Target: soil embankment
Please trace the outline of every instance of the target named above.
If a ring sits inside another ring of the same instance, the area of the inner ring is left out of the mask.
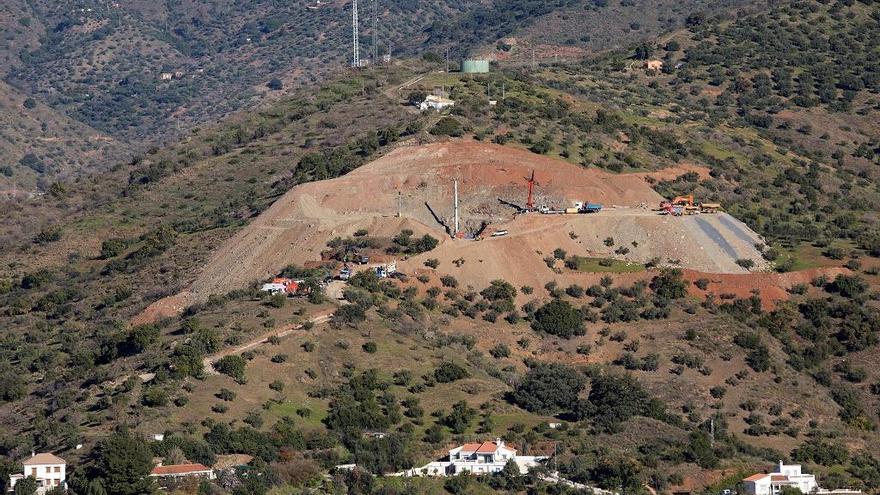
[[[431,252],[399,263],[403,271],[417,272],[426,258],[438,258],[444,269],[476,287],[500,277],[518,285],[540,286],[560,275],[548,269],[542,259],[558,247],[580,256],[613,257],[639,264],[651,260],[703,272],[746,273],[735,260],[748,257],[760,265],[761,257],[754,246],[761,239],[743,224],[726,214],[677,217],[663,216],[647,208],[663,200],[648,182],[689,172],[704,174],[706,170],[687,163],[670,170],[651,173],[615,174],[584,168],[567,162],[513,148],[477,142],[448,142],[400,148],[340,178],[295,186],[252,223],[219,248],[186,292],[155,304],[147,312],[162,314],[274,275],[289,263],[302,264],[318,261],[329,239],[349,236],[359,229],[367,229],[372,236],[391,237],[405,228],[442,239],[439,246]],[[563,209],[578,201],[604,203],[603,212],[587,215],[518,215],[510,204],[525,205],[527,193],[526,178],[535,171],[534,203]],[[474,241],[448,238],[441,224],[453,224],[453,181],[458,180],[462,231],[475,232],[484,224],[509,231],[508,236]],[[465,264],[453,269],[453,260],[465,259]]]

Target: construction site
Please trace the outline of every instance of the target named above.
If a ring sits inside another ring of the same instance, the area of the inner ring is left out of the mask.
[[[699,205],[691,198],[665,199],[652,189],[648,179],[667,180],[688,172],[707,173],[703,168],[686,166],[649,173],[612,174],[513,148],[476,142],[449,142],[401,147],[343,177],[296,186],[217,250],[186,292],[160,302],[166,313],[255,282],[273,279],[286,265],[316,266],[331,239],[348,237],[361,230],[372,236],[390,238],[407,229],[417,236],[428,234],[441,241],[428,253],[376,261],[397,261],[395,269],[408,274],[426,273],[425,260],[438,259],[442,270],[453,274],[464,284],[481,287],[498,278],[520,285],[542,286],[553,278],[562,282],[596,274],[550,271],[543,260],[557,248],[576,256],[617,260],[635,267],[647,263],[712,274],[748,274],[736,260],[752,259],[754,272],[766,267],[756,246],[763,240],[744,224],[720,210],[720,205]]]

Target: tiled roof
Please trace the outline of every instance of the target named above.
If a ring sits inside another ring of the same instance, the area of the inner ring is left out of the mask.
[[[66,461],[50,453],[39,453],[28,458],[22,461],[23,465],[51,464],[53,465],[58,464],[62,464],[66,465]]]
[[[209,471],[211,469],[199,463],[194,463],[192,464],[185,464],[161,466],[157,466],[151,470],[151,474],[160,476],[167,475],[173,475],[193,473],[198,472]]]
[[[771,477],[771,481],[787,481],[789,480],[788,476],[784,475],[772,475]]]
[[[764,478],[769,475],[762,473],[757,473],[746,478],[742,481],[756,481],[760,480]]]
[[[461,448],[461,452],[491,453],[493,453],[497,451],[499,447],[495,442],[485,442],[481,443],[468,443],[464,444]],[[516,449],[506,445],[502,448],[505,448],[509,450],[516,451]]]

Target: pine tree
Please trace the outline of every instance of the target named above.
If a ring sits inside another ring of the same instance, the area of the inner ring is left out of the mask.
[[[96,467],[100,478],[103,480],[103,487],[107,492],[116,495],[146,495],[155,493],[156,489],[153,479],[149,475],[152,468],[152,451],[144,440],[134,434],[124,430],[113,434],[101,443]]]

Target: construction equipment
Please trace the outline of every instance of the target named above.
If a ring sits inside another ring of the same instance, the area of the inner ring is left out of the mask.
[[[687,206],[694,206],[694,198],[692,194],[687,196],[677,196],[670,202],[675,205],[683,204]]]
[[[665,215],[678,216],[682,216],[685,211],[685,207],[682,205],[675,205],[667,201],[665,201],[660,204],[660,209],[661,214]]]
[[[713,214],[717,212],[722,209],[721,205],[717,203],[701,203],[700,208],[701,213]]]
[[[532,170],[531,176],[525,180],[528,182],[528,193],[526,205],[526,211],[530,212],[535,210],[534,202],[533,197],[533,189],[535,181],[535,172],[536,171]]]
[[[588,202],[581,207],[581,213],[597,213],[601,211],[604,205],[597,203],[590,203]]]

